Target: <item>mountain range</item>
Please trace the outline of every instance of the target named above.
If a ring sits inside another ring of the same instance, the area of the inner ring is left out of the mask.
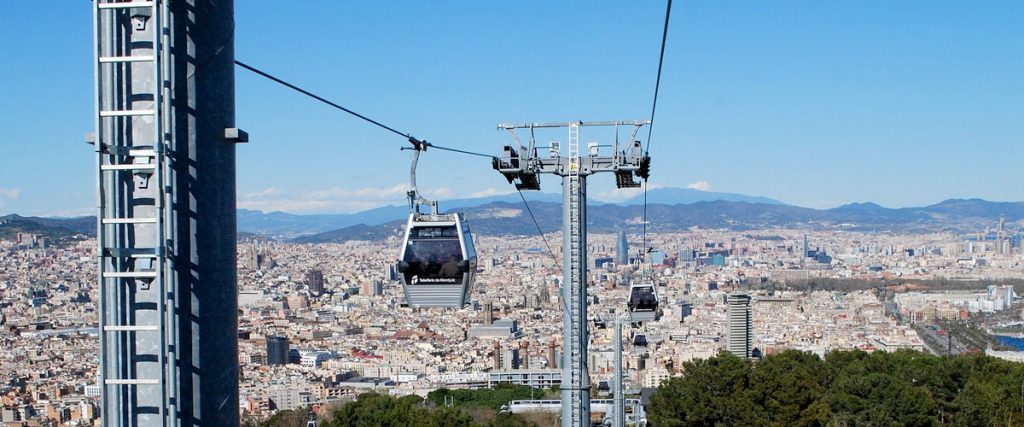
[[[0,238],[13,240],[16,233],[25,233],[41,235],[53,240],[63,240],[71,238],[77,235],[95,235],[96,222],[94,217],[61,218],[31,217],[26,217],[15,214],[10,215],[0,216]]]
[[[856,230],[860,231],[927,232],[937,231],[976,232],[995,225],[1001,215],[1010,223],[1024,222],[1024,202],[995,202],[978,199],[952,199],[924,207],[888,208],[872,203],[854,203],[823,210],[788,205],[768,198],[676,188],[661,188],[648,191],[647,219],[649,232],[683,231],[692,227],[750,230],[779,227]],[[238,209],[238,227],[240,236],[254,234],[286,239],[300,243],[370,240],[400,235],[407,215],[406,206],[387,206],[356,213],[331,215],[299,215],[280,212],[266,213],[243,209]],[[474,233],[486,235],[534,235],[537,228],[517,193],[480,198],[449,200],[440,203],[443,212],[458,211],[464,213]],[[643,225],[643,194],[638,194],[617,203],[589,200],[588,227],[593,232],[639,231]],[[52,238],[64,238],[80,234],[94,234],[95,221],[92,217],[70,218],[46,218],[9,215],[0,218],[0,237],[11,237],[17,231],[46,235]],[[561,194],[523,192],[544,233],[557,231],[561,226]]]
[[[408,213],[408,205],[391,205],[349,214],[309,215],[299,215],[280,212],[267,213],[245,209],[238,209],[238,230],[271,235],[284,236],[324,232],[354,225],[378,225],[406,217]],[[750,196],[739,194],[703,191],[686,188],[660,188],[648,190],[648,203],[676,205],[718,200],[727,201],[783,205],[780,201],[762,197]],[[445,200],[438,202],[442,211],[463,210],[495,203],[523,204],[519,194],[512,193],[478,198]],[[538,192],[522,192],[523,196],[531,203],[561,203],[562,194]],[[614,204],[622,206],[642,205],[644,201],[642,192]],[[588,202],[590,206],[601,206],[609,203],[590,198]]]
[[[858,203],[822,210],[779,204],[721,201],[704,201],[688,204],[647,204],[648,231],[655,232],[683,231],[693,227],[749,230],[782,227],[888,232],[931,232],[935,231],[976,232],[995,225],[1002,214],[1011,223],[1024,220],[1024,202],[992,202],[979,199],[951,199],[927,207],[887,208],[871,203]],[[485,235],[535,235],[537,228],[521,203],[493,202],[463,210],[474,233]],[[588,209],[588,231],[609,233],[618,231],[639,232],[643,225],[643,205],[598,204]],[[374,226],[361,225],[293,238],[296,243],[342,242],[349,240],[368,240],[400,235],[405,220],[398,220]],[[561,227],[561,203],[531,202],[530,207],[544,233],[556,231]]]

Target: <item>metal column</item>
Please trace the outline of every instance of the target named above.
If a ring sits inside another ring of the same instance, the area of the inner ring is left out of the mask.
[[[574,173],[563,176],[563,255],[563,281],[566,309],[563,315],[564,345],[562,378],[569,381],[563,381],[561,389],[563,425],[575,426],[590,425],[590,387],[588,369],[588,341],[586,263],[586,176]]]
[[[625,422],[623,384],[622,345],[622,319],[617,315],[615,321],[614,366],[613,393],[614,402],[613,413],[613,427],[625,427]]]
[[[97,158],[97,245],[100,304],[100,354],[101,418],[104,426],[139,425],[174,425],[177,399],[168,379],[175,374],[169,361],[168,325],[170,298],[166,284],[167,258],[164,241],[167,228],[165,177],[167,172],[165,130],[168,122],[167,101],[167,11],[165,2],[121,2],[97,0],[94,4],[95,79],[95,135],[92,139]]]
[[[635,177],[646,179],[649,168],[649,157],[643,152],[639,141],[633,140],[638,130],[650,121],[608,122],[533,123],[519,124],[499,124],[499,129],[509,130],[518,146],[504,146],[504,156],[493,158],[493,166],[520,190],[539,190],[539,174],[546,173],[561,176],[563,185],[563,283],[562,293],[565,302],[563,322],[564,340],[561,423],[563,427],[590,426],[590,386],[587,362],[588,338],[586,263],[587,259],[586,242],[586,176],[600,172],[611,172],[615,174],[618,188],[639,187]],[[620,152],[617,132],[612,156],[599,156],[599,146],[587,147],[587,153],[581,153],[579,145],[580,126],[632,126],[631,144]],[[557,147],[552,145],[549,157],[538,157],[533,132],[536,128],[569,128],[569,156],[562,156]],[[530,139],[528,147],[520,143],[515,129],[530,129]]]
[[[99,303],[101,417],[103,426],[238,425],[237,310],[235,251],[234,145],[225,141],[225,128],[234,126],[233,37],[232,1],[163,0],[149,1],[94,0],[95,134],[91,139],[97,156],[97,240]]]

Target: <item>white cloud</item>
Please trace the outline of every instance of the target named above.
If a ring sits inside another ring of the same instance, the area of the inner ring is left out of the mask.
[[[479,212],[473,217],[478,218],[514,218],[518,217],[523,214],[523,211],[519,209],[511,209],[491,208]]]
[[[643,187],[615,189],[596,193],[593,197],[597,200],[610,203],[616,203],[625,201],[639,195],[643,194]],[[664,188],[664,186],[656,183],[648,183],[647,188],[649,190]]]
[[[802,200],[795,203],[796,206],[811,208],[816,209],[828,209],[837,207],[845,204],[850,202],[839,200],[828,200],[817,199],[813,200]]]
[[[447,187],[438,187],[438,188],[426,190],[423,190],[424,196],[429,199],[440,200],[448,199],[452,198],[455,194],[453,190]]]
[[[43,217],[55,217],[70,218],[86,216],[95,216],[97,212],[96,208],[92,207],[83,207],[79,208],[75,208],[52,211],[31,211],[26,213],[27,215]]]
[[[8,189],[0,188],[0,199],[4,199],[15,200],[19,199],[21,194],[21,190],[17,188]]]
[[[493,187],[490,187],[485,190],[474,192],[469,195],[470,198],[478,198],[509,194],[515,193],[514,191],[506,189],[502,190],[497,189]]]
[[[687,185],[687,188],[702,191],[710,191],[711,187],[708,181],[699,181]]]
[[[319,190],[293,191],[272,187],[253,192],[241,194],[238,199],[238,207],[263,211],[281,211],[293,213],[352,213],[388,205],[405,205],[408,184],[396,184],[391,186],[381,187],[372,186],[359,188],[343,188],[337,187]],[[438,187],[425,190],[423,196],[429,199],[446,199],[454,196],[454,191],[447,187]]]

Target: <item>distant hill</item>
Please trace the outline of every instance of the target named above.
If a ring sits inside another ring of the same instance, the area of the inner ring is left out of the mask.
[[[294,243],[338,243],[353,240],[382,240],[392,236],[397,236],[402,235],[405,224],[405,220],[400,220],[374,226],[360,224],[322,233],[297,237],[289,240]]]
[[[647,199],[648,204],[664,204],[668,205],[689,204],[701,202],[720,201],[742,202],[781,205],[785,204],[779,201],[765,197],[751,196],[741,194],[704,191],[687,188],[658,188],[648,190]],[[623,202],[615,203],[621,205],[642,205],[644,202],[644,197],[642,193]]]
[[[294,236],[300,234],[318,233],[361,224],[370,225],[378,225],[404,218],[408,215],[408,207],[404,205],[393,205],[350,214],[310,215],[298,215],[281,212],[264,212],[245,209],[238,209],[238,228],[242,231],[272,235]],[[648,203],[673,205],[722,200],[727,201],[783,205],[778,201],[768,198],[729,193],[708,192],[683,188],[659,188],[648,191]],[[520,197],[517,193],[476,198],[445,200],[439,202],[442,211],[462,210],[497,203],[522,204]],[[523,192],[524,196],[532,203],[539,202],[561,203],[562,194],[538,192]],[[622,206],[643,205],[643,194],[613,204]],[[611,203],[592,199],[589,202],[592,207]]]
[[[693,227],[747,230],[782,227],[876,231],[925,232],[947,230],[957,232],[976,232],[995,225],[1002,214],[1015,230],[1024,222],[1024,202],[992,202],[979,199],[952,199],[925,207],[888,208],[872,203],[855,203],[824,210],[805,208],[777,203],[715,200],[672,204],[651,202],[648,206],[648,230],[655,232],[681,231]],[[349,215],[297,215],[278,212],[264,213],[242,209],[238,210],[239,236],[259,234],[305,243],[374,240],[401,234],[406,214],[406,207],[391,206]],[[487,203],[476,204],[480,199],[467,199],[442,202],[443,210],[464,212],[474,232],[485,235],[530,235],[536,233],[536,227],[525,210],[518,194],[489,197]],[[79,234],[95,235],[95,221],[92,217],[69,218],[44,218],[9,215],[0,218],[0,238],[11,238],[18,232],[41,234],[55,240]],[[642,227],[643,205],[633,203],[632,199],[621,204],[591,202],[588,217],[589,230],[595,232],[613,232],[623,229],[637,233]],[[561,226],[560,194],[525,193],[544,233],[558,231]],[[673,191],[656,194],[660,189],[650,191],[649,196],[668,197],[687,193]]]
[[[750,230],[779,227],[828,228],[839,228],[857,231],[886,231],[919,232],[946,230],[964,232],[972,232],[996,223],[1000,215],[1005,215],[1008,222],[1024,222],[1024,202],[990,202],[978,199],[962,200],[955,199],[924,207],[891,209],[871,203],[850,204],[831,209],[821,210],[778,204],[719,201],[706,201],[678,205],[648,204],[648,230],[654,232],[684,231],[692,227]],[[486,205],[462,209],[474,233],[485,235],[530,235],[536,233],[536,227],[521,203],[493,202]],[[588,213],[588,231],[608,233],[624,229],[630,232],[638,232],[642,227],[643,206],[638,205],[599,204],[590,206]],[[340,242],[351,239],[360,240],[357,236],[399,236],[402,230],[402,221],[395,221],[378,227],[361,225],[303,237],[294,241],[303,242]],[[545,233],[557,231],[561,228],[561,203],[531,202],[531,207]]]
[[[289,235],[318,233],[356,225],[377,225],[405,218],[408,214],[408,207],[404,205],[391,205],[349,214],[298,215],[281,212],[266,213],[247,209],[238,209],[238,228],[248,232],[272,235]],[[458,210],[494,202],[522,202],[517,193],[477,198],[439,201],[441,210],[446,211]],[[538,201],[560,202],[561,194],[528,192],[523,194],[532,202]]]
[[[17,233],[39,234],[55,241],[69,239],[76,235],[83,234],[91,236],[95,234],[96,222],[93,217],[60,218],[25,217],[15,214],[0,216],[0,238],[13,240]]]

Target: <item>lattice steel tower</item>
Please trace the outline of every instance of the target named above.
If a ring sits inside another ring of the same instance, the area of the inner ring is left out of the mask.
[[[515,140],[517,147],[505,146],[503,155],[493,160],[493,166],[520,190],[539,190],[539,174],[546,173],[562,176],[563,190],[563,284],[562,293],[565,303],[563,321],[564,346],[561,394],[563,427],[590,426],[590,385],[587,361],[588,336],[586,266],[587,257],[586,228],[586,178],[594,173],[614,172],[618,188],[637,187],[641,184],[634,177],[646,179],[649,171],[649,158],[638,141],[634,141],[637,131],[651,121],[640,121],[499,124],[497,128],[509,131]],[[581,152],[579,144],[580,127],[611,126],[616,127],[616,136],[612,156],[600,156],[598,144],[587,146],[585,152]],[[533,130],[541,128],[569,128],[568,156],[562,156],[557,143],[552,143],[547,157],[538,156]],[[620,151],[617,126],[629,126],[633,127],[629,147]],[[520,144],[516,129],[530,129],[530,140],[527,147]]]
[[[102,392],[101,418],[104,426],[238,426],[238,402],[235,173],[235,142],[245,142],[245,134],[234,127],[233,8],[232,0],[202,0],[134,1],[94,0],[95,132],[89,139],[95,148],[97,167],[98,280],[100,299],[100,384]]]

